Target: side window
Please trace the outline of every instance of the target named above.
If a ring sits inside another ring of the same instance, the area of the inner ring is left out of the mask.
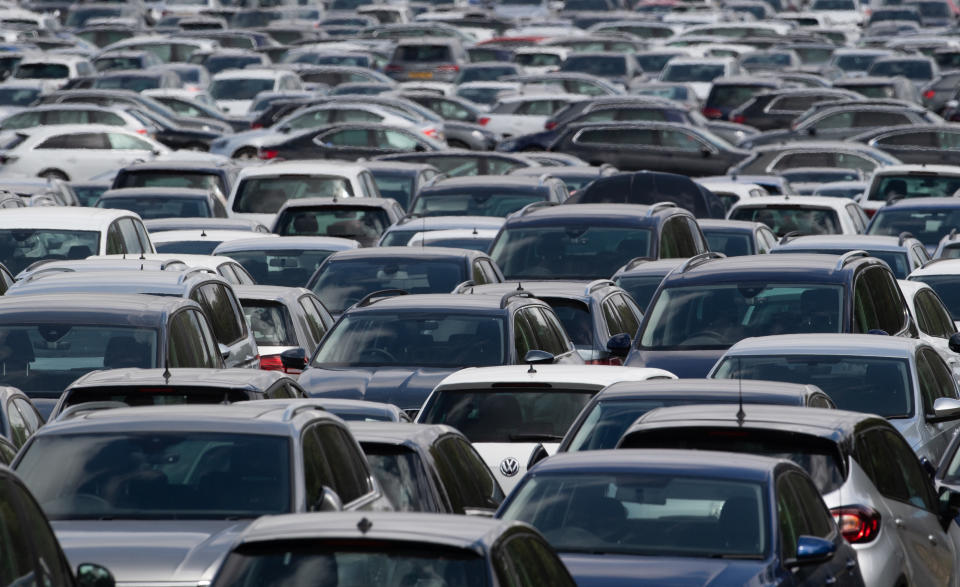
[[[701,252],[684,216],[677,216],[666,221],[663,225],[661,231],[659,258],[691,257]]]
[[[836,525],[830,513],[826,507],[819,492],[809,479],[798,473],[787,473],[785,476],[802,506],[808,534],[822,538],[830,538],[836,530]]]
[[[32,539],[33,546],[40,577],[34,584],[41,585],[70,585],[73,581],[72,572],[63,559],[55,536],[39,506],[26,494],[22,493],[16,503],[21,519],[20,530]],[[11,504],[9,498],[5,495],[4,506]],[[14,486],[9,483],[5,491],[12,491]],[[9,553],[16,550],[3,550],[6,559]],[[20,581],[13,580],[8,584],[20,584]],[[25,548],[30,541],[26,541],[23,544]],[[1,517],[6,518],[6,514]]]
[[[333,484],[332,488],[338,495],[344,504],[357,500],[372,491],[369,479],[370,474],[366,458],[356,449],[352,436],[338,425],[334,424],[324,424],[317,427],[316,432],[333,476],[332,480]]]
[[[480,266],[479,261],[475,260],[472,263],[471,279],[473,280],[476,285],[482,285],[488,283],[484,274]]]
[[[917,320],[922,331],[928,335],[946,339],[956,332],[956,327],[940,300],[932,290],[923,289],[916,294],[915,301]]]
[[[537,342],[536,348],[559,356],[567,350],[563,344],[562,340],[556,336],[544,313],[538,307],[528,307],[523,310],[527,317]],[[522,360],[522,355],[518,359]]]
[[[216,347],[212,340],[207,340],[204,331],[206,327],[205,322],[199,314],[192,310],[185,310],[174,315],[170,321],[168,336],[168,364],[172,367],[181,367],[214,368],[219,366],[219,361],[215,356],[211,356],[212,349]]]
[[[522,311],[515,312],[514,319],[514,337],[517,360],[522,361],[528,351],[538,348],[536,340],[533,334],[532,328],[526,316],[526,312]]]
[[[613,303],[613,296],[611,296],[602,303],[603,316],[607,327],[607,331],[611,336],[627,331],[621,320],[619,313]]]
[[[297,301],[304,313],[310,335],[313,341],[314,348],[325,333],[326,329],[320,316],[316,309],[311,302],[308,296],[303,296]]]
[[[308,426],[304,432],[301,441],[305,479],[306,503],[308,510],[312,510],[319,504],[324,485],[333,490],[333,474],[327,461],[317,433],[318,425]]]
[[[197,291],[201,299],[197,300],[205,309],[210,320],[218,342],[229,345],[239,340],[244,334],[244,327],[241,322],[242,318],[238,318],[239,312],[225,286],[221,284],[214,283],[201,286]]]
[[[639,328],[639,323],[643,313],[623,295],[612,296],[614,307],[620,318],[620,322],[623,328],[622,332],[626,332],[632,338],[635,336]]]
[[[796,547],[799,536],[807,534],[806,520],[803,516],[803,507],[793,490],[787,475],[782,475],[776,480],[777,510],[782,560],[796,559]]]
[[[201,337],[200,344],[200,349],[198,353],[198,367],[214,368],[218,368],[222,367],[222,360],[219,353],[219,348],[206,316],[202,312],[195,310],[189,310],[188,313],[192,324]]]
[[[109,227],[107,231],[106,254],[120,254],[128,252],[126,249],[122,233],[117,221],[114,221]]]
[[[153,252],[152,243],[142,222],[136,219],[132,219],[134,226],[139,238],[143,251],[148,252]]]
[[[886,270],[877,267],[866,270],[866,278],[871,291],[878,321],[881,329],[893,336],[905,327],[904,307],[894,277]]]
[[[885,434],[886,430],[876,428],[865,432],[858,437],[856,445],[859,459],[865,471],[880,493],[886,497],[904,502],[908,501],[908,492],[902,475],[897,467],[890,466],[890,460],[893,456],[892,447],[887,446],[888,440]]]
[[[699,152],[707,147],[702,143],[693,137],[689,133],[673,130],[660,130],[661,146],[667,149],[685,152]]]
[[[134,222],[132,218],[123,218],[117,221],[120,228],[121,233],[127,252],[132,254],[144,252],[148,252],[142,246]]]
[[[937,501],[932,484],[929,477],[922,468],[916,455],[898,433],[890,430],[883,430],[882,433],[885,438],[887,447],[886,457],[887,467],[892,463],[896,464],[903,482],[906,493],[906,502],[916,507],[932,512],[937,512]]]
[[[7,416],[9,423],[10,433],[10,437],[16,447],[21,448],[29,436],[25,420],[12,401],[7,401]]]
[[[929,348],[922,348],[919,354],[928,364],[931,372],[934,378],[936,394],[934,400],[941,397],[953,399],[957,399],[958,396],[956,384],[952,376],[951,370],[936,351]],[[932,412],[932,402],[929,410]]]
[[[497,283],[501,281],[500,275],[492,263],[489,259],[480,259],[480,266],[488,283]]]
[[[49,138],[36,147],[38,149],[105,149],[109,148],[105,135],[101,133],[75,133],[64,135],[54,136]]]
[[[536,537],[524,533],[508,537],[502,546],[500,556],[505,563],[504,567],[510,576],[503,577],[505,585],[521,587],[538,587],[542,585],[560,586],[570,584],[570,580],[566,570],[557,560],[550,548],[543,544]]]
[[[133,150],[152,151],[153,148],[151,144],[141,139],[123,134],[119,133],[107,133],[110,149],[127,150]]]
[[[463,514],[464,508],[482,508],[487,509],[496,508],[504,498],[502,492],[486,465],[469,443],[459,436],[447,436],[437,441],[431,449],[443,482],[455,512]]]
[[[854,204],[850,204],[846,206],[847,212],[857,231],[860,233],[864,232],[866,226],[861,217],[856,205]]]
[[[334,131],[326,134],[317,140],[328,145],[340,147],[365,147],[369,146],[368,133],[366,129],[345,129]]]
[[[0,566],[0,583],[7,585],[16,585],[35,572],[34,563],[30,547],[30,534],[36,530],[27,528],[19,519],[18,513],[22,508],[22,501],[26,500],[26,496],[18,496],[19,488],[11,482],[4,482],[0,491],[0,549],[4,554],[4,564]],[[69,579],[64,579],[64,584],[68,583]]]
[[[36,432],[43,423],[35,408],[25,400],[21,398],[14,398],[13,401],[14,405],[18,408],[26,424],[26,428],[29,435],[31,435]]]

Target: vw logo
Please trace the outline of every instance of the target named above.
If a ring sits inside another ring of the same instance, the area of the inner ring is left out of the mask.
[[[520,466],[518,460],[513,457],[507,457],[500,462],[499,469],[501,474],[506,477],[513,477],[519,472]]]

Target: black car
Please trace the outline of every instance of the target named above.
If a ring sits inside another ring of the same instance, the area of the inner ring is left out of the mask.
[[[952,165],[956,164],[960,155],[960,125],[954,124],[947,125],[939,124],[925,125],[908,125],[876,128],[850,138],[849,141],[856,141],[884,151],[905,163],[914,164],[933,164]]]
[[[146,187],[181,187],[201,189],[218,189],[223,196],[229,195],[241,168],[230,162],[194,161],[187,159],[178,159],[174,161],[147,161],[134,163],[119,169],[112,183],[111,189]]]
[[[279,209],[271,231],[282,236],[323,236],[345,238],[355,240],[363,246],[374,246],[386,229],[404,217],[404,210],[394,199],[364,197],[360,198],[307,198],[287,200]]]
[[[308,281],[307,287],[317,295],[332,314],[339,315],[353,305],[373,293],[386,290],[401,291],[412,294],[437,293],[449,293],[472,286],[503,282],[503,275],[486,253],[471,250],[436,247],[407,247],[401,246],[359,249],[337,252],[327,257]]]
[[[326,336],[299,381],[309,395],[316,397],[338,397],[388,402],[410,411],[417,411],[432,390],[444,377],[464,367],[518,364],[523,362],[583,364],[582,359],[550,306],[524,292],[512,292],[502,297],[449,294],[398,295],[402,292],[374,292],[346,311]]]
[[[670,203],[665,202],[648,206],[624,204],[582,204],[547,207],[529,207],[509,218],[491,246],[491,256],[501,269],[508,280],[547,279],[589,280],[607,278],[626,262],[636,257],[664,258],[693,256],[707,251],[706,241],[691,213]]]
[[[740,76],[720,77],[713,80],[709,93],[704,103],[702,111],[704,116],[711,119],[732,120],[730,113],[758,94],[776,90],[785,85],[777,77],[762,77],[755,75]]]
[[[409,215],[417,217],[438,216],[489,216],[506,217],[528,205],[536,203],[562,204],[569,196],[565,183],[550,176],[547,167],[541,177],[495,176],[467,176],[442,179],[420,190],[409,207]]]
[[[363,163],[372,175],[382,197],[395,199],[404,209],[408,209],[411,202],[421,188],[435,180],[441,173],[439,169],[429,164],[380,161],[368,161]]]
[[[686,262],[664,278],[647,311],[626,364],[630,366],[655,367],[665,369],[682,377],[703,377],[727,348],[746,337],[807,332],[862,333],[881,331],[892,336],[916,337],[916,329],[894,275],[887,264],[859,250],[841,256],[796,254],[787,264],[777,254],[722,258],[701,255]],[[873,311],[861,311],[868,306]]]
[[[227,218],[226,209],[221,199],[208,189],[181,188],[145,187],[143,188],[131,188],[111,189],[101,195],[95,206],[101,208],[110,208],[130,210],[140,215],[144,219],[179,217],[208,217]]]
[[[689,211],[699,218],[724,218],[726,214],[723,202],[708,189],[684,175],[652,171],[641,171],[632,173],[618,173],[597,179],[569,198],[566,203],[571,204],[621,203],[652,205],[659,202],[671,202]]]
[[[385,155],[375,158],[381,161],[397,161],[429,164],[435,167],[448,176],[453,177],[468,175],[501,175],[522,167],[541,167],[538,163],[518,155],[503,153],[480,152],[455,149],[447,149],[442,151],[401,153],[393,155]]]
[[[675,269],[688,260],[688,258],[670,258],[657,260],[642,256],[630,260],[617,270],[611,278],[614,283],[632,296],[644,313],[663,279]]]
[[[352,161],[362,157],[372,157],[395,153],[439,151],[443,149],[444,145],[412,129],[372,123],[350,123],[312,129],[292,135],[281,142],[261,145],[257,155],[263,160],[280,159],[346,159]]]
[[[731,121],[751,126],[762,131],[788,128],[793,121],[815,104],[831,101],[863,99],[862,95],[848,90],[821,88],[787,88],[767,91],[754,96],[731,111],[728,117]]]
[[[638,170],[643,169],[693,175],[713,175],[722,174],[748,156],[749,152],[731,145],[723,139],[706,130],[682,124],[646,122],[642,123],[626,123],[608,124],[570,125],[550,147],[550,151],[560,151],[574,155],[594,165],[608,163],[622,170]]]
[[[711,250],[729,257],[760,254],[768,252],[776,243],[776,237],[768,226],[760,222],[751,222],[722,219],[702,219],[698,222]]]
[[[306,395],[294,379],[277,371],[233,369],[166,368],[162,369],[119,368],[91,372],[79,378],[68,386],[59,399],[50,416],[51,422],[66,412],[76,413],[76,406],[87,406],[92,410],[102,409],[108,405],[112,407],[187,404],[222,404],[264,399],[301,398]]]

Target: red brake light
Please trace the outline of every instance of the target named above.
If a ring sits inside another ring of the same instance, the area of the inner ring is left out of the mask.
[[[140,128],[142,129],[137,129],[135,132],[138,134],[142,135],[146,135],[148,134],[148,130],[144,128]]]
[[[742,114],[738,114],[731,117],[731,121],[740,124],[744,124],[746,119]]]
[[[251,125],[251,129],[256,129],[263,128],[263,125],[257,122],[252,122]]]
[[[398,72],[403,70],[403,67],[398,65],[389,65],[385,66],[384,71],[389,72]]]
[[[559,124],[555,121],[550,120],[545,123],[545,130],[554,130],[558,125]]]
[[[459,72],[459,66],[454,64],[450,64],[452,65],[441,65],[437,67],[436,66],[436,70],[441,71],[448,71]]]
[[[260,370],[282,371],[282,363],[280,355],[273,355],[271,356],[262,356],[260,359]]]
[[[843,506],[830,509],[844,538],[851,544],[860,544],[870,542],[876,538],[880,528],[880,514],[871,508],[859,505]]]
[[[936,93],[933,89],[925,91],[923,95],[924,99],[930,100],[934,98],[936,94]]]
[[[258,153],[258,158],[266,160],[275,159],[278,155],[278,151],[271,149],[261,149]]]
[[[723,114],[718,108],[705,107],[702,111],[703,115],[708,118],[722,118]]]
[[[875,215],[876,211],[877,210],[873,209],[865,208],[864,211],[867,217],[871,218]]]
[[[425,135],[432,138],[437,136],[437,130],[434,128],[428,128],[423,131]]]
[[[488,124],[491,118],[487,117],[480,117],[477,119],[477,123],[482,126],[484,126]]]

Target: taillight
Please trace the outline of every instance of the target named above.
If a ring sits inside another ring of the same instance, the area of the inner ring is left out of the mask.
[[[731,117],[731,121],[740,124],[744,124],[746,120],[745,116],[741,114],[738,114]]]
[[[274,159],[278,156],[279,152],[277,150],[269,149],[262,149],[258,152],[258,156],[260,159],[267,160]]]
[[[875,209],[871,209],[865,208],[864,211],[867,217],[871,218],[875,215],[876,211]]]
[[[263,128],[263,125],[260,123],[256,122],[252,122],[251,125],[251,129],[258,129]]]
[[[620,357],[610,357],[605,359],[594,359],[585,361],[585,364],[592,365],[608,365],[619,366],[623,364]]]
[[[547,121],[545,124],[545,130],[554,130],[558,125],[559,124],[555,121]]]
[[[454,64],[449,65],[441,65],[435,68],[438,71],[446,71],[459,72],[459,66]]]
[[[705,107],[702,111],[703,115],[708,118],[722,118],[723,114],[718,108]]]
[[[477,119],[477,123],[482,126],[484,126],[488,124],[491,118],[487,117],[480,117]]]
[[[433,138],[437,136],[437,129],[433,128],[428,128],[423,131],[424,134],[429,137]]]
[[[260,370],[278,371],[282,371],[283,369],[281,357],[278,355],[273,355],[269,356],[261,356],[260,361]]]
[[[137,134],[146,135],[148,134],[148,130],[144,128],[140,128],[142,129],[138,129],[135,131]]]
[[[925,91],[923,95],[924,99],[930,100],[934,98],[936,94],[936,93],[933,89]]]
[[[403,71],[403,67],[398,65],[386,65],[384,69],[385,72],[396,72]]]
[[[875,510],[863,505],[832,507],[831,512],[844,538],[851,544],[859,544],[871,542],[879,534],[881,515]]]

